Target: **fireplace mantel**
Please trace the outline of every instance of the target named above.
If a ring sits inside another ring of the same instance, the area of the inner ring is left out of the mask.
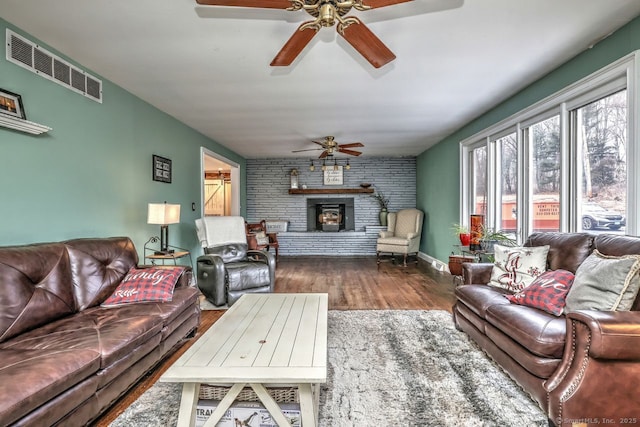
[[[325,188],[315,188],[313,189],[289,189],[289,194],[345,194],[368,193],[374,193],[374,188],[337,188],[333,189]]]

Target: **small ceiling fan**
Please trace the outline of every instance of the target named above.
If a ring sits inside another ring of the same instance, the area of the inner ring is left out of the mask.
[[[271,62],[270,66],[287,66],[291,64],[322,27],[330,27],[336,24],[337,32],[343,37],[370,63],[377,69],[394,60],[395,56],[389,49],[367,26],[354,16],[345,16],[352,8],[361,11],[388,6],[411,1],[413,0],[348,0],[344,1],[336,0],[195,0],[201,5],[283,9],[290,11],[304,10],[316,19],[302,23]]]
[[[291,152],[299,152],[310,151],[323,150],[319,157],[321,159],[325,158],[328,156],[332,156],[337,153],[342,153],[354,156],[358,156],[362,154],[360,151],[352,150],[349,148],[361,147],[365,146],[360,142],[351,143],[345,144],[339,144],[335,141],[334,136],[327,136],[321,141],[317,141],[313,140],[312,142],[318,144],[323,148],[318,148],[299,150],[295,150]]]

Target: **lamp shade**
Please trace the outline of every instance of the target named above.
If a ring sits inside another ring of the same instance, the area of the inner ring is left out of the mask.
[[[148,224],[154,224],[165,225],[179,223],[180,221],[180,204],[174,204],[160,203],[162,204],[148,203]]]

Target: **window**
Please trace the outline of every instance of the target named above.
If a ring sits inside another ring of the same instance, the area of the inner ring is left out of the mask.
[[[485,214],[485,226],[515,235],[520,243],[533,231],[578,231],[637,234],[638,228],[637,171],[640,166],[640,147],[629,147],[627,141],[637,141],[632,133],[637,130],[629,124],[639,122],[635,108],[630,108],[629,99],[640,99],[640,93],[632,93],[627,87],[637,87],[634,69],[640,68],[640,54],[634,53],[461,142],[461,159],[467,159],[468,170],[462,165],[462,201],[467,204],[461,207],[462,220],[471,213]]]
[[[473,189],[471,213],[486,215],[487,205],[487,150],[486,146],[476,148],[472,151],[473,179],[472,187]]]
[[[560,231],[560,225],[560,134],[560,126],[559,115],[536,123],[525,130],[530,145],[531,171],[530,194],[528,206],[532,223],[532,231]]]
[[[582,155],[577,157],[580,175],[578,182],[580,199],[579,207],[581,218],[577,228],[585,231],[596,230],[617,231],[624,234],[625,230],[627,205],[626,201],[627,173],[627,90],[600,99],[575,110],[577,151]]]
[[[518,157],[517,134],[514,132],[496,140],[496,146],[499,158],[500,169],[496,175],[500,177],[497,198],[499,201],[499,207],[496,211],[496,223],[500,225],[499,229],[515,237],[515,233],[517,229],[517,200],[518,178]]]

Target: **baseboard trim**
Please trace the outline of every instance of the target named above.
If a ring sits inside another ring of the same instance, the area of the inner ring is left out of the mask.
[[[418,252],[418,257],[423,260],[429,263],[432,267],[438,271],[443,272],[448,272],[450,273],[448,266],[448,262],[446,263],[437,259],[437,258],[431,256],[427,254],[422,252]]]

